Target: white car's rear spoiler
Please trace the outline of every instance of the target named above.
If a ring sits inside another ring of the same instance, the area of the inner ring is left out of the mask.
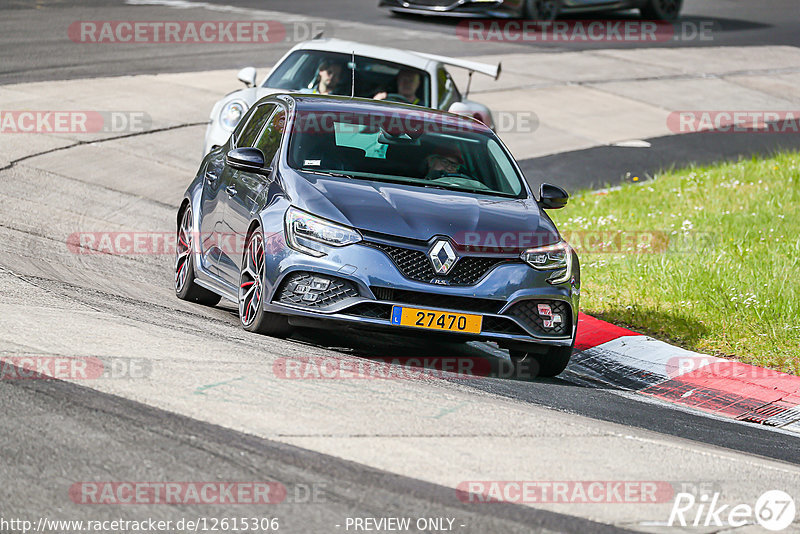
[[[446,65],[466,69],[472,72],[477,72],[491,77],[496,80],[498,79],[501,72],[501,63],[494,65],[483,63],[435,55],[425,53],[413,52],[416,54],[431,60],[440,62]]]

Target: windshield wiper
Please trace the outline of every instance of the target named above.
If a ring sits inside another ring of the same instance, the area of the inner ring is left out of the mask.
[[[326,176],[347,178],[351,179],[355,178],[352,175],[330,171],[311,170],[305,168],[301,168],[300,171],[307,173]]]
[[[443,184],[419,184],[425,187],[431,187],[451,191],[464,192],[488,195],[491,196],[513,197],[513,195],[489,189],[473,188],[451,184]]]

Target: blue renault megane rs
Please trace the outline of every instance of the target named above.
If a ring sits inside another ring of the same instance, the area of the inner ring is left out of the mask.
[[[175,290],[180,299],[212,305],[224,297],[238,304],[241,325],[247,330],[281,337],[299,326],[351,326],[414,334],[425,333],[463,340],[490,340],[509,350],[513,362],[534,362],[537,376],[555,376],[565,369],[571,355],[577,326],[580,285],[579,261],[544,210],[563,207],[569,198],[564,190],[544,183],[536,199],[512,156],[491,129],[474,119],[405,104],[319,95],[274,95],[260,100],[242,119],[226,144],[208,153],[178,209]]]

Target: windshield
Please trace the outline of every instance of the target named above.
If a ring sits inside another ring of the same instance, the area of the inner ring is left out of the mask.
[[[438,188],[517,198],[526,197],[526,190],[511,158],[494,134],[467,122],[449,117],[403,111],[389,112],[385,114],[300,111],[296,117],[289,146],[288,160],[290,167],[307,172],[329,174],[357,179],[400,183],[422,187]]]
[[[351,92],[352,56],[348,54],[310,50],[298,50],[291,54],[279,65],[273,71],[264,83],[265,87],[282,89],[294,92],[328,94],[350,96]],[[356,69],[355,78],[355,97],[376,98],[414,104],[427,107],[430,105],[430,76],[424,71],[399,64],[356,55],[355,60]]]

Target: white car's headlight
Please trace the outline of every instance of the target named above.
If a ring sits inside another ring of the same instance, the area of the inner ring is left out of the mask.
[[[572,249],[566,242],[562,241],[556,244],[526,250],[520,255],[521,259],[535,269],[544,271],[549,270],[558,271],[547,281],[553,284],[560,284],[568,281],[572,275]]]
[[[246,103],[240,100],[232,100],[224,105],[221,110],[219,116],[219,124],[227,130],[232,131],[236,126],[247,111],[248,107]]]
[[[287,244],[293,249],[318,257],[325,255],[325,246],[339,247],[356,243],[362,240],[361,236],[356,230],[315,216],[290,206],[285,215],[285,227]]]

